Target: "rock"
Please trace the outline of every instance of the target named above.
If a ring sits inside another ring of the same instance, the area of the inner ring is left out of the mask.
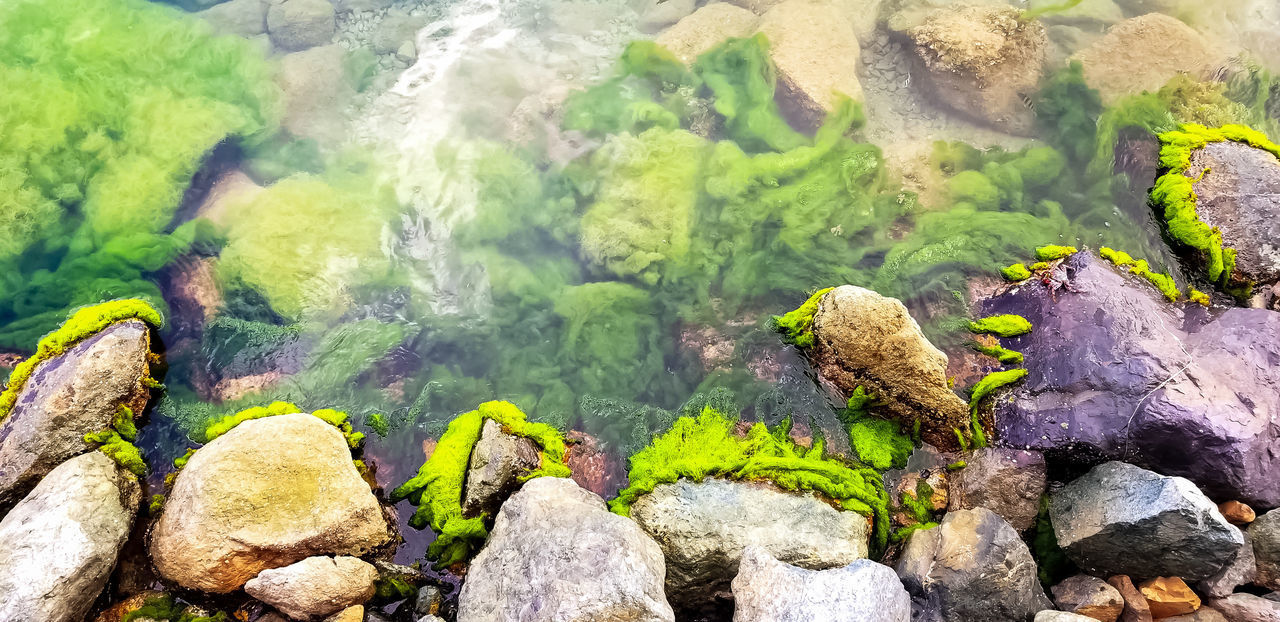
[[[1240,531],[1225,520],[1212,502],[1189,481],[1179,477],[1168,477],[1122,462],[1108,462],[1093,469],[1051,496],[1050,515],[1058,543],[1080,568],[1095,575],[1122,574],[1141,577],[1176,576],[1198,581],[1212,576],[1233,559],[1244,544]]]
[[[1197,583],[1195,589],[1207,598],[1222,598],[1230,595],[1239,586],[1255,582],[1257,574],[1257,565],[1249,532],[1244,532],[1244,539],[1245,543],[1236,558],[1225,566],[1216,574]]]
[[[439,587],[432,585],[428,585],[419,589],[415,598],[414,608],[414,612],[419,615],[433,615],[439,612],[440,608],[443,603],[443,595]]]
[[[251,596],[271,606],[295,620],[316,620],[339,612],[349,607],[362,604],[374,595],[378,573],[374,566],[357,558],[345,556],[334,557],[315,556],[287,566],[263,571],[245,584],[244,589]]]
[[[1192,613],[1200,608],[1201,600],[1181,578],[1175,577],[1158,577],[1142,582],[1139,586],[1139,590],[1146,600],[1153,618],[1160,619],[1178,615],[1184,615]]]
[[[1165,618],[1160,622],[1231,622],[1219,612],[1206,606],[1199,609],[1194,613]]]
[[[852,28],[855,35],[860,41],[873,36],[877,27],[882,0],[820,0],[828,3],[839,12]],[[785,0],[726,0],[733,4],[749,10],[758,15],[763,15]]]
[[[1228,522],[1234,525],[1243,526],[1253,522],[1256,518],[1255,511],[1249,506],[1238,501],[1229,501],[1218,504],[1218,508]]]
[[[1215,599],[1208,601],[1207,606],[1219,612],[1230,622],[1280,622],[1280,602],[1245,593],[1236,593],[1222,599]]]
[[[100,452],[95,451],[69,459],[47,474],[33,490],[0,521],[0,596],[0,620],[31,622],[82,622],[106,584],[121,549],[128,537],[142,495],[137,478]]]
[[[1280,509],[1275,509],[1257,518],[1248,528],[1248,533],[1256,560],[1257,571],[1255,581],[1259,585],[1275,590],[1280,590]]]
[[[288,414],[247,421],[202,447],[179,473],[152,536],[150,551],[157,570],[166,578],[188,588],[215,593],[231,592],[264,570],[286,566],[315,555],[360,555],[386,543],[391,537],[377,500],[354,466],[346,441],[336,428],[309,414]]]
[[[1280,173],[1280,159],[1271,153],[1243,143],[1226,141],[1211,143],[1192,152],[1187,177],[1199,180],[1194,183],[1196,212],[1200,219],[1221,232],[1224,246],[1236,249],[1235,276],[1261,284],[1271,284],[1280,279],[1280,244],[1276,240],[1280,233]]]
[[[911,508],[907,505],[908,501],[920,501],[924,503],[923,507],[932,512],[940,512],[946,510],[949,502],[948,477],[944,467],[932,470],[916,471],[905,471],[899,477],[896,471],[887,472],[884,479],[887,488],[890,492],[890,516],[891,524],[895,529],[920,523]],[[930,493],[926,499],[917,499],[921,483],[927,485]]]
[[[656,33],[676,23],[694,12],[697,7],[696,0],[652,0],[640,11],[637,27],[641,32],[650,33]]]
[[[897,572],[912,597],[916,613],[915,622],[999,622],[1031,619],[1037,612],[1053,608],[1038,581],[1036,564],[1018,534],[1004,519],[984,508],[949,512],[938,527],[913,532],[896,567]]]
[[[915,55],[931,88],[930,92],[944,105],[977,121],[1011,134],[1031,135],[1035,126],[1035,112],[1024,103],[1026,98],[1035,94],[1047,60],[1048,38],[1045,29],[1038,21],[1022,21],[1019,9],[1004,6],[943,7],[927,14],[922,23],[904,31],[914,47]]]
[[[353,11],[357,12],[362,11],[376,12],[390,7],[395,4],[395,0],[332,0],[332,4],[337,12]]]
[[[663,592],[663,551],[634,522],[608,511],[602,499],[564,478],[540,477],[528,482],[504,503],[496,518],[489,541],[472,562],[459,597],[457,622],[589,622],[597,620],[674,621],[674,616]]]
[[[265,189],[243,172],[239,170],[232,170],[219,177],[212,185],[204,200],[196,210],[196,217],[207,219],[221,227],[229,226],[231,222],[228,216],[228,209],[233,205],[250,201]]]
[[[1104,622],[1116,622],[1124,608],[1123,596],[1113,587],[1101,579],[1093,576],[1080,574],[1064,580],[1051,588],[1054,601],[1061,610],[1071,612]]]
[[[364,607],[361,605],[356,605],[346,608],[324,619],[323,622],[365,622]]]
[[[571,477],[581,487],[605,498],[613,498],[628,480],[625,467],[618,457],[601,447],[597,438],[577,430],[568,432],[567,437],[571,442],[566,453],[566,464],[571,470]]]
[[[340,139],[344,133],[345,121],[342,111],[355,92],[343,72],[345,53],[340,45],[332,44],[286,55],[281,60],[281,68],[278,81],[284,93],[285,111],[282,126],[298,138],[312,138],[322,142]]]
[[[1108,579],[1107,583],[1116,589],[1121,595],[1125,604],[1121,615],[1120,622],[1152,622],[1153,618],[1147,601],[1128,576],[1118,575]]]
[[[1046,487],[1046,469],[1044,456],[1037,452],[998,448],[981,448],[965,458],[965,467],[951,477],[949,505],[951,510],[985,507],[999,515],[1018,531],[1024,531],[1034,525],[1039,509],[1039,500]]]
[[[1045,610],[1037,613],[1034,618],[1034,622],[1095,622],[1095,618],[1067,612],[1050,610]]]
[[[136,413],[143,412],[150,392],[142,380],[148,372],[147,358],[150,352],[150,328],[140,320],[128,320],[108,327],[57,356],[41,362],[25,385],[9,415],[0,420],[0,515],[34,488],[40,479],[64,461],[95,448],[82,438],[87,434],[108,429],[119,407],[126,406]]]
[[[671,51],[678,58],[686,63],[691,63],[701,54],[709,50],[726,39],[744,37],[752,33],[758,21],[758,17],[750,11],[725,2],[714,2],[704,6],[681,20],[656,37],[655,42]]]
[[[943,450],[959,449],[954,429],[968,429],[970,416],[968,405],[949,388],[946,373],[947,357],[929,342],[901,302],[862,288],[846,285],[834,289],[821,299],[813,323],[815,345],[808,353],[823,378],[838,387],[846,398],[860,385],[887,404],[882,410],[904,422],[908,430],[918,419],[923,440]]]
[[[538,469],[541,464],[540,450],[529,439],[507,434],[498,422],[486,418],[479,439],[472,450],[465,482],[463,509],[464,516],[471,517],[496,513],[502,502],[520,486],[522,477]]]
[[[761,545],[779,561],[810,569],[838,568],[868,555],[869,521],[859,514],[840,511],[811,494],[791,494],[763,484],[708,479],[701,482],[684,480],[657,486],[652,492],[637,499],[631,507],[631,518],[660,545],[666,560],[666,591],[676,608],[693,608],[713,601],[715,592],[727,591],[738,569],[741,552],[748,545]]]
[[[1202,35],[1178,19],[1159,13],[1151,13],[1126,20],[1114,26],[1100,39],[1071,58],[1083,63],[1086,84],[1099,91],[1105,104],[1109,105],[1126,95],[1157,90],[1176,75],[1185,73],[1198,81],[1223,58]]]
[[[267,13],[267,30],[274,47],[287,52],[295,52],[330,43],[335,31],[336,25],[334,7],[326,0],[285,0],[271,5]]]
[[[864,98],[857,75],[860,53],[859,43],[850,23],[833,4],[808,0],[785,0],[761,16],[758,28],[769,40],[769,52],[777,70],[777,98],[784,114],[797,126],[815,131],[830,113],[836,109],[841,94],[859,102]]]
[[[856,620],[860,622],[909,622],[911,618],[911,599],[891,568],[866,559],[859,559],[844,567],[826,570],[808,570],[778,561],[763,547],[751,544],[743,551],[738,573],[732,583],[734,599],[734,622],[840,622],[846,620]]]
[[[204,20],[212,26],[215,31],[221,34],[229,34],[249,38],[266,32],[266,4],[261,0],[230,0],[211,7],[195,15]]]
[[[1260,309],[1231,308],[1211,314],[1197,305],[1170,305],[1143,279],[1125,274],[1087,251],[1070,256],[1059,269],[1073,289],[1054,298],[1036,282],[1013,287],[981,304],[976,315],[1019,314],[1037,328],[1028,335],[1004,340],[1004,346],[1025,353],[1028,377],[994,405],[994,425],[1000,445],[1043,451],[1048,459],[1087,466],[1111,459],[1131,462],[1165,474],[1187,477],[1213,498],[1235,499],[1265,507],[1280,506],[1280,453],[1271,450],[1280,440],[1280,425],[1269,413],[1280,412],[1280,314]]]
[[[394,53],[405,43],[413,45],[417,32],[431,21],[426,15],[412,15],[405,13],[389,13],[378,25],[370,37],[370,46],[376,54],[383,55]]]

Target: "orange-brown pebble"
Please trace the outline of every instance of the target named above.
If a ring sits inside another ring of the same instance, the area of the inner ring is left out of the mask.
[[[1180,577],[1158,577],[1142,582],[1139,587],[1141,594],[1146,598],[1153,618],[1158,619],[1193,613],[1201,606],[1201,600]]]
[[[1234,525],[1246,525],[1254,521],[1256,517],[1255,511],[1248,505],[1238,501],[1232,500],[1219,504],[1218,509],[1228,522]]]

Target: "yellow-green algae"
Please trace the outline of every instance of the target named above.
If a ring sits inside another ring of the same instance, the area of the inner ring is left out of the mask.
[[[1001,363],[1007,365],[1014,365],[1024,363],[1024,357],[1022,353],[1017,351],[1011,350],[998,345],[990,346],[975,342],[973,344],[974,349],[979,352],[997,359]]]
[[[874,395],[867,393],[863,387],[857,386],[849,399],[847,406],[841,414],[841,420],[848,427],[852,450],[859,461],[879,471],[904,467],[915,446],[911,438],[903,433],[900,422],[877,417],[869,411],[878,404]]]
[[[1209,295],[1193,288],[1188,292],[1188,298],[1190,301],[1207,307],[1212,303]]]
[[[973,446],[978,447],[987,447],[987,440],[980,421],[979,408],[983,400],[1001,388],[1019,381],[1026,377],[1029,372],[1025,369],[1014,369],[990,373],[977,383],[971,390],[970,404]]]
[[[1009,314],[986,317],[969,323],[967,329],[976,334],[990,334],[1002,337],[1014,337],[1030,333],[1033,328],[1031,323],[1021,316]]]
[[[771,326],[777,331],[782,333],[784,341],[802,348],[808,348],[814,346],[814,335],[812,331],[813,321],[822,298],[833,289],[831,287],[819,290],[810,296],[800,307],[781,316],[773,316]]]
[[[5,418],[12,409],[23,387],[40,363],[59,356],[82,341],[100,332],[113,324],[132,319],[139,319],[157,329],[163,325],[163,319],[158,311],[142,300],[126,299],[107,302],[76,310],[66,322],[40,340],[33,355],[17,365],[9,376],[7,388],[0,395],[0,419]]]
[[[1033,276],[1025,264],[1017,263],[1001,269],[1001,274],[1006,280],[1015,282],[1025,280]]]
[[[1150,270],[1148,263],[1144,260],[1136,260],[1127,253],[1106,247],[1102,247],[1099,252],[1102,257],[1117,266],[1127,269],[1130,273],[1144,278],[1158,289],[1165,298],[1171,302],[1177,301],[1181,295],[1180,291],[1172,277],[1164,273],[1157,273]]]
[[[501,400],[482,403],[476,410],[457,416],[438,441],[435,450],[413,478],[396,488],[390,495],[392,501],[408,500],[418,508],[410,520],[410,526],[421,529],[429,525],[438,535],[426,554],[441,567],[466,560],[487,540],[486,515],[464,519],[462,509],[464,482],[472,450],[479,438],[486,418],[500,424],[505,432],[532,440],[541,450],[541,468],[524,476],[521,481],[543,476],[567,477],[571,474],[565,463],[566,445],[560,433],[549,425],[528,421],[525,414],[513,404]]]
[[[145,599],[141,607],[125,614],[120,618],[120,622],[150,621],[159,622],[231,622],[232,618],[228,617],[224,612],[218,612],[211,616],[204,616],[192,613],[193,609],[176,601],[172,595],[165,594],[157,597]]]
[[[225,416],[207,427],[204,433],[204,442],[207,443],[228,432],[240,424],[246,421],[279,415],[301,413],[302,409],[290,402],[277,401],[265,406],[253,407]],[[319,409],[311,412],[310,414],[339,429],[350,448],[355,449],[364,439],[363,433],[354,432],[348,419],[349,415],[345,412],[331,409]]]
[[[1041,261],[1051,261],[1065,258],[1078,252],[1077,247],[1056,245],[1045,245],[1037,248],[1035,252],[1037,259]]]

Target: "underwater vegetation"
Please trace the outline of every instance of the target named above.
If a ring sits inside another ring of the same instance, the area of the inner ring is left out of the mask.
[[[1102,247],[1099,251],[1100,256],[1118,267],[1126,269],[1132,274],[1142,277],[1158,289],[1168,301],[1175,302],[1180,298],[1181,293],[1174,279],[1169,274],[1152,272],[1146,260],[1136,260],[1127,253],[1106,247]],[[1207,295],[1201,293],[1194,301],[1199,302],[1203,299],[1207,300]]]

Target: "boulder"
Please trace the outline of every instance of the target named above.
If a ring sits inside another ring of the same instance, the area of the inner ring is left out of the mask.
[[[1058,544],[1081,569],[1096,575],[1124,574],[1141,578],[1176,576],[1198,581],[1213,576],[1236,556],[1244,544],[1242,533],[1225,520],[1212,502],[1189,481],[1180,477],[1167,477],[1126,463],[1108,462],[1093,469],[1051,496],[1050,515]]]
[[[336,29],[335,10],[328,0],[284,0],[280,2],[272,3],[267,12],[266,23],[272,44],[278,49],[288,52],[294,52],[330,43]]]
[[[1088,466],[1108,460],[1125,460],[1165,474],[1187,477],[1214,498],[1239,500],[1265,507],[1280,506],[1280,452],[1271,451],[1280,437],[1280,359],[1280,314],[1262,309],[1231,308],[1211,314],[1199,305],[1171,305],[1141,278],[1123,273],[1088,251],[1073,254],[1059,268],[1070,288],[1053,295],[1035,280],[1011,287],[982,303],[976,313],[982,316],[1009,313],[1024,316],[1037,328],[1030,334],[1003,341],[1004,346],[1025,353],[1028,376],[1011,390],[1011,399],[997,401],[994,407],[995,436],[1003,446],[1044,451],[1049,459]]]
[[[691,63],[701,54],[707,51],[729,38],[745,37],[751,34],[760,19],[750,11],[726,2],[712,2],[680,20],[655,38],[655,42],[671,51],[677,58],[686,63]]]
[[[110,326],[57,356],[41,362],[24,386],[8,416],[0,420],[0,515],[34,488],[41,478],[68,459],[91,450],[94,446],[84,441],[84,435],[110,428],[113,418],[122,405],[140,414],[146,406],[150,391],[142,380],[147,374],[150,349],[150,328],[140,320],[128,320]]]
[[[865,516],[838,510],[814,495],[783,492],[765,484],[709,479],[699,482],[684,480],[657,486],[652,492],[637,499],[631,507],[631,518],[660,545],[666,560],[666,592],[677,608],[693,608],[712,602],[717,592],[727,592],[736,574],[742,550],[749,545],[760,545],[780,561],[809,569],[839,568],[868,555],[869,524]]]
[[[1158,619],[1193,613],[1200,608],[1201,600],[1180,577],[1157,577],[1143,582],[1139,586],[1139,590],[1147,602],[1153,618]]]
[[[1235,593],[1225,598],[1208,600],[1207,606],[1219,612],[1230,622],[1280,622],[1280,602],[1246,593]]]
[[[489,541],[472,562],[458,600],[458,622],[590,622],[598,620],[626,620],[638,622],[674,621],[674,616],[663,592],[663,557],[661,549],[633,521],[608,511],[602,499],[566,478],[541,477],[530,481],[504,503],[496,518]]]
[[[1035,127],[1035,113],[1025,102],[1036,92],[1047,61],[1049,44],[1045,28],[1037,21],[1022,20],[1020,10],[1006,6],[977,5],[973,6],[939,8],[927,14],[919,25],[908,28],[904,33],[913,46],[915,56],[933,95],[942,104],[979,122],[1010,134],[1031,135]]]
[[[298,413],[246,421],[201,448],[179,472],[160,519],[153,529],[150,551],[155,566],[162,576],[187,588],[216,593],[232,592],[266,569],[283,567],[316,555],[361,555],[390,541],[390,533],[378,502],[354,465],[346,441],[337,429],[314,416]]]
[[[1269,511],[1256,519],[1247,529],[1256,561],[1256,583],[1273,590],[1280,590],[1280,508]]]
[[[1031,619],[1036,613],[1053,607],[1037,579],[1037,567],[1026,545],[1012,527],[996,514],[984,508],[949,512],[938,527],[912,533],[895,569],[912,597],[915,611],[914,622],[1002,622]]]
[[[981,448],[965,458],[965,467],[953,475],[950,480],[949,509],[954,510],[984,507],[998,514],[1017,530],[1024,531],[1034,525],[1039,509],[1039,500],[1046,487],[1046,469],[1044,457],[1038,452],[1000,448]]]
[[[864,99],[857,75],[860,53],[859,42],[847,18],[832,3],[810,0],[785,0],[765,13],[759,22],[758,31],[768,37],[770,56],[777,70],[777,97],[783,112],[796,126],[815,131],[836,107],[841,95],[857,101]]]
[[[859,385],[875,395],[885,404],[884,413],[899,419],[909,430],[918,419],[923,440],[943,450],[959,449],[954,429],[967,429],[969,425],[969,406],[950,389],[946,373],[948,357],[929,342],[902,302],[859,287],[847,285],[836,288],[821,298],[813,321],[814,347],[807,353],[823,378],[838,387],[847,399]]]
[[[345,130],[344,110],[346,103],[356,94],[344,74],[345,51],[340,45],[332,44],[286,55],[282,58],[278,82],[284,94],[285,108],[282,126],[295,136],[301,138],[311,138],[322,142],[341,139]]]
[[[743,551],[738,573],[732,583],[734,602],[734,622],[840,622],[846,620],[856,620],[860,622],[909,622],[911,618],[911,599],[891,568],[866,559],[859,559],[844,567],[826,570],[808,570],[778,561],[763,547],[751,544]]]
[[[1118,591],[1124,601],[1124,608],[1121,614],[1120,622],[1152,622],[1153,618],[1147,601],[1128,576],[1124,575],[1117,575],[1109,578],[1106,582]]]
[[[1186,73],[1198,81],[1223,59],[1223,55],[1215,50],[1210,42],[1188,25],[1171,16],[1158,13],[1151,13],[1126,20],[1110,28],[1104,36],[1071,58],[1083,63],[1085,82],[1099,91],[1105,104],[1112,104],[1125,95],[1157,90],[1175,76]]]
[[[1081,615],[1104,622],[1116,622],[1124,608],[1124,599],[1118,590],[1099,578],[1088,575],[1081,574],[1067,578],[1051,588],[1053,599],[1059,609]]]
[[[657,33],[693,13],[697,7],[697,0],[648,0],[645,6],[638,11],[639,17],[636,28],[645,33]]]
[[[317,620],[339,612],[349,607],[362,604],[373,596],[379,574],[374,566],[357,558],[346,556],[333,557],[315,556],[287,566],[263,571],[245,584],[244,589],[251,596],[271,606],[295,620]]]
[[[1197,180],[1193,185],[1196,197],[1196,213],[1201,220],[1221,232],[1223,245],[1236,250],[1235,277],[1261,284],[1270,284],[1280,280],[1280,214],[1280,159],[1271,153],[1243,143],[1226,141],[1211,143],[1191,153],[1190,166],[1184,175]]]
[[[531,440],[506,433],[500,424],[487,418],[483,425],[481,435],[472,450],[467,473],[462,507],[464,516],[471,517],[496,513],[504,500],[520,486],[522,477],[539,468],[541,464],[540,451]]]
[[[1256,514],[1254,510],[1246,504],[1234,500],[1224,502],[1219,504],[1218,509],[1228,521],[1234,525],[1242,527],[1251,523],[1256,519]]]
[[[1046,610],[1036,613],[1033,622],[1096,622],[1095,618],[1068,612],[1051,610]]]
[[[141,497],[141,491],[136,477],[100,452],[94,451],[68,460],[47,474],[37,487],[0,521],[0,596],[0,620],[31,622],[80,622],[86,618],[96,598],[102,591],[131,530]]]
[[[211,25],[216,32],[248,38],[266,33],[266,16],[267,4],[262,0],[230,0],[211,7],[195,15]]]
[[[1256,580],[1257,572],[1257,564],[1249,533],[1246,530],[1243,534],[1245,543],[1236,558],[1226,565],[1216,574],[1206,579],[1199,581],[1196,585],[1197,591],[1206,598],[1222,598],[1230,595],[1239,586],[1252,583]]]

